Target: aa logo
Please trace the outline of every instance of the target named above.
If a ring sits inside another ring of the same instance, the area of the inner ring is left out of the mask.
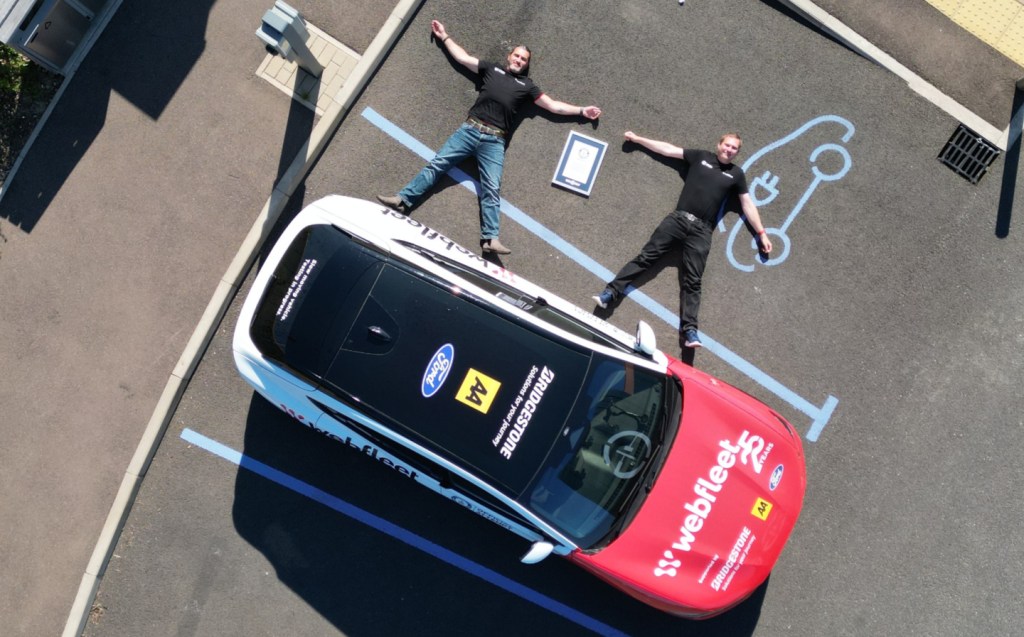
[[[772,507],[771,503],[759,497],[750,513],[763,521],[767,520],[770,514]]]
[[[458,401],[469,406],[482,413],[487,414],[501,385],[500,382],[472,368],[468,372],[456,396]]]

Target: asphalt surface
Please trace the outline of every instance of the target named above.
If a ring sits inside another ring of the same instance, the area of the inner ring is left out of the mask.
[[[463,512],[440,506],[380,470],[316,439],[252,396],[230,366],[230,310],[171,424],[118,546],[87,634],[429,634],[439,625],[456,634],[588,631],[573,622],[466,574],[182,441],[182,431],[192,429],[472,558],[627,634],[1011,634],[1023,555],[1012,534],[1020,522],[1016,452],[1021,444],[1022,251],[1013,223],[1011,168],[1002,157],[975,187],[934,160],[957,123],[880,68],[859,58],[774,3],[745,1],[740,11],[694,0],[681,9],[673,3],[491,3],[427,2],[290,204],[289,211],[332,191],[366,197],[398,189],[423,162],[362,114],[368,106],[432,149],[440,144],[472,102],[473,87],[427,38],[429,18],[441,17],[460,43],[481,56],[495,56],[505,43],[528,39],[535,52],[533,78],[558,99],[603,106],[598,127],[541,114],[526,118],[513,139],[502,195],[609,270],[629,259],[674,201],[680,185],[673,166],[620,143],[625,129],[708,147],[725,128],[744,131],[744,161],[822,115],[837,118],[763,157],[772,171],[798,186],[761,211],[777,227],[807,185],[808,154],[823,143],[844,147],[853,162],[849,172],[817,191],[787,231],[793,246],[785,263],[745,273],[729,259],[727,232],[715,239],[701,324],[717,345],[699,353],[694,363],[757,395],[809,432],[815,408],[839,401],[816,442],[807,442],[810,482],[804,516],[769,585],[740,610],[710,624],[677,623],[649,613],[554,559],[530,569],[517,565],[518,543]],[[220,278],[274,185],[316,123],[313,116],[252,75],[264,54],[252,34],[265,5],[223,0],[186,14],[145,0],[122,6],[73,78],[0,204],[0,294],[3,426],[0,563],[5,566],[0,607],[5,635],[59,634],[123,473],[165,385]],[[922,1],[878,11],[876,3],[819,3],[1000,129],[1010,117],[1019,69],[959,30]],[[506,216],[501,239],[516,250],[505,265],[584,306],[602,278]],[[548,185],[561,143],[573,128],[606,140],[610,151],[590,199]],[[316,26],[362,52],[393,7],[389,2],[295,4]],[[472,247],[477,226],[472,195],[449,181],[413,215]],[[679,283],[670,267],[641,289],[657,304],[674,312]],[[610,318],[627,329],[651,309],[628,300]],[[674,329],[654,320],[663,348],[676,352]],[[842,153],[823,153],[827,171],[840,172]]]
[[[813,3],[880,48],[927,81],[938,87],[943,93],[1000,130],[1005,129],[1010,118],[1014,94],[1014,83],[1024,76],[1024,69],[960,27],[923,0],[904,0],[888,3],[882,11],[875,4],[865,0],[818,0]],[[984,3],[978,3],[977,11],[985,12]]]

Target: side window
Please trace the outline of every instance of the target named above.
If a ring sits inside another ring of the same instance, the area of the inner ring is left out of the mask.
[[[632,349],[565,314],[551,307],[542,299],[532,297],[510,285],[441,256],[407,243],[406,246],[460,277],[468,280],[497,298],[528,313],[552,326],[589,341],[624,352],[632,352]]]
[[[534,529],[534,525],[508,506],[507,504],[497,499],[487,492],[468,481],[458,476],[452,475],[451,480],[454,488],[493,510],[498,513],[522,525]]]
[[[308,399],[318,408],[345,426],[355,431],[382,450],[445,485],[450,484],[450,474],[447,470],[412,452],[401,445],[337,410],[314,399]]]
[[[333,408],[314,399],[308,399],[319,409],[347,427],[357,432],[380,449],[400,460],[411,468],[433,478],[444,488],[455,490],[470,500],[487,507],[499,515],[524,527],[534,529],[534,525],[504,503],[476,485],[444,468],[410,451],[406,448]],[[505,521],[478,510],[474,511],[479,514],[504,527],[511,529]],[[457,502],[472,509],[468,502],[459,498],[454,498]]]
[[[535,317],[574,335],[601,345],[625,352],[633,352],[630,348],[625,347],[622,343],[603,334],[548,306],[540,306],[532,313]]]
[[[529,312],[537,305],[537,301],[511,285],[488,276],[478,271],[422,248],[413,244],[404,243],[403,245],[444,268],[450,272],[473,283],[490,294],[510,304]]]

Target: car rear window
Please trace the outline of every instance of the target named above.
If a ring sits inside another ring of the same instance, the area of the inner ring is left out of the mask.
[[[331,335],[343,330],[356,315],[382,265],[378,255],[357,245],[347,234],[330,225],[313,225],[303,230],[293,241],[275,270],[254,317],[250,330],[251,337],[264,355],[304,377],[318,380],[331,361],[338,344],[331,344]]]

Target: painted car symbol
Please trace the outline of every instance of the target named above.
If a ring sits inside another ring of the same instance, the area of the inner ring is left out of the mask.
[[[737,258],[737,235],[746,227],[743,218],[737,220],[729,234],[726,246],[726,254],[733,266],[742,271],[752,272],[758,260],[769,266],[780,264],[788,258],[791,250],[791,240],[786,232],[822,182],[838,181],[844,177],[852,166],[852,160],[846,148],[838,143],[823,143],[814,148],[809,155],[811,177],[810,182],[783,222],[777,227],[764,226],[776,249],[769,257],[759,256],[756,242],[752,237],[747,244],[751,252]],[[742,167],[747,174],[753,176],[749,183],[749,194],[759,209],[772,203],[784,192],[798,192],[800,179],[788,177],[784,180],[768,168],[768,162],[758,163],[766,154],[792,143],[809,131],[828,124],[837,124],[846,130],[839,138],[844,144],[851,139],[855,131],[853,124],[840,116],[826,115],[810,120],[790,134],[760,149],[747,160]],[[725,226],[723,221],[719,221],[719,230],[725,232]]]

